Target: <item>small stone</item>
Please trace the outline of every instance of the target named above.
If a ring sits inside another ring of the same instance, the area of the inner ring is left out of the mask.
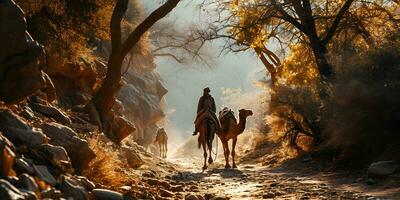
[[[368,180],[367,178],[367,183],[368,185],[372,185],[376,183],[377,181],[373,179],[369,178]]]
[[[130,186],[121,186],[120,189],[126,192],[132,190],[132,187]]]
[[[231,198],[226,197],[222,197],[218,196],[212,199],[215,200],[228,200]]]
[[[20,190],[19,190],[7,181],[3,179],[0,179],[0,195],[1,199],[20,200],[25,199],[23,195]]]
[[[47,167],[43,165],[34,165],[33,167],[35,171],[36,176],[47,183],[53,186],[54,186],[58,183],[57,182],[53,175],[49,172]]]
[[[161,187],[160,192],[161,196],[164,197],[172,197],[175,195],[173,193],[169,191],[162,188]]]
[[[37,184],[33,178],[27,174],[25,173],[24,173],[19,176],[20,184],[20,186],[26,190],[29,191],[36,193],[40,192],[39,188]]]
[[[23,173],[34,174],[35,171],[33,167],[29,165],[27,161],[25,159],[21,158],[20,158],[16,160],[14,164],[14,167],[18,172]]]
[[[271,192],[267,192],[269,193],[263,194],[263,198],[266,199],[270,198],[274,198],[277,196],[273,193]]]
[[[71,198],[75,200],[84,200],[88,199],[88,194],[84,187],[81,186],[78,181],[73,178],[74,177],[70,177],[63,175],[61,177],[62,181],[60,185],[60,188],[63,194],[66,198]]]
[[[7,145],[6,147],[6,143],[2,142],[0,142],[0,176],[3,177],[9,176],[11,171],[14,163],[15,158],[15,154]]]
[[[173,186],[169,189],[173,192],[183,192],[184,190],[182,186],[178,185],[177,186]]]
[[[207,194],[205,194],[204,197],[206,199],[211,199],[216,195],[209,193]]]
[[[25,106],[22,112],[21,113],[22,116],[26,119],[33,119],[35,116],[33,112],[29,107]]]
[[[186,195],[185,200],[199,200],[197,196],[191,194],[187,196]]]
[[[41,193],[41,197],[44,199],[48,198],[49,199],[59,199],[63,196],[62,195],[61,191],[54,188],[49,188],[47,189],[42,191]]]
[[[105,189],[94,189],[90,196],[93,197],[88,199],[101,200],[122,200],[124,199],[122,194],[117,192]]]
[[[278,185],[278,183],[274,182],[270,184],[270,187],[274,187]]]
[[[94,189],[96,187],[94,183],[86,178],[87,177],[81,176],[75,176],[76,180],[79,181],[82,186],[85,187],[86,190],[90,191]]]

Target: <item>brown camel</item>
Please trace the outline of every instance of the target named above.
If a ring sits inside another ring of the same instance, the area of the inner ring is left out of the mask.
[[[160,152],[160,157],[165,158],[167,157],[167,150],[168,152],[167,144],[168,138],[167,134],[164,129],[165,128],[160,128],[157,132],[156,138],[154,142],[158,144]]]
[[[208,168],[207,167],[207,158],[209,154],[209,156],[208,163],[211,164],[213,163],[212,154],[211,155],[212,149],[212,143],[214,139],[217,128],[216,127],[215,121],[209,113],[203,120],[199,126],[199,130],[200,134],[198,138],[198,148],[203,147],[204,155],[204,160],[203,171]],[[209,153],[208,155],[207,152],[208,149]],[[209,112],[211,111],[207,111],[205,112]]]
[[[251,110],[247,110],[243,109],[239,110],[239,123],[237,123],[236,119],[233,113],[230,109],[226,108],[225,108],[218,114],[220,114],[219,118],[221,123],[222,128],[222,132],[218,135],[222,143],[224,151],[224,155],[226,162],[225,168],[232,168],[229,164],[229,153],[228,141],[232,139],[233,140],[232,145],[232,152],[231,152],[233,163],[232,167],[235,168],[237,167],[235,163],[235,148],[237,140],[238,135],[239,135],[244,132],[246,125],[246,118],[254,114]]]

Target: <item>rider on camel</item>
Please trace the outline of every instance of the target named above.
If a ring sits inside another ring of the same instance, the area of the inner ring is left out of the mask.
[[[196,119],[194,123],[195,125],[195,130],[193,134],[193,137],[195,134],[196,136],[199,131],[199,127],[202,121],[209,115],[211,116],[215,123],[216,124],[217,132],[221,132],[221,126],[219,121],[216,115],[216,107],[214,99],[210,94],[210,90],[208,87],[203,89],[203,96],[199,99]]]

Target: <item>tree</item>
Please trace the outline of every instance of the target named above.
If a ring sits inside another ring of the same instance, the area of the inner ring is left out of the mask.
[[[348,11],[354,0],[347,0],[341,4],[330,0],[324,1],[296,0],[287,0],[283,1],[273,0],[263,0],[247,1],[235,0],[227,4],[223,1],[216,1],[218,12],[222,13],[216,25],[211,29],[210,38],[219,38],[223,37],[235,40],[238,45],[249,47],[241,50],[254,49],[273,77],[274,72],[273,65],[280,64],[278,57],[271,51],[266,48],[265,43],[274,37],[280,43],[284,43],[282,39],[305,42],[311,47],[322,79],[332,78],[333,72],[332,68],[328,63],[326,55],[327,53],[327,45],[333,37],[343,17]],[[330,8],[321,15],[320,10],[324,10],[323,6],[328,6],[329,3]],[[322,21],[325,26],[319,26]],[[271,62],[267,62],[266,55]],[[227,13],[226,17],[222,16]]]
[[[93,98],[92,101],[100,117],[100,119],[103,123],[107,121],[107,117],[110,113],[114,104],[116,94],[120,88],[121,84],[121,73],[123,61],[126,56],[137,43],[144,34],[158,21],[164,17],[176,7],[180,0],[168,0],[161,6],[154,11],[133,30],[124,42],[122,40],[121,27],[121,23],[128,6],[129,0],[118,0],[114,8],[110,23],[111,41],[111,54],[110,54],[107,66],[107,73],[105,79]]]

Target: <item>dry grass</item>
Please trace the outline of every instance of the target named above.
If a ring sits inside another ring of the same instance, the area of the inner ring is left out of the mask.
[[[97,184],[107,188],[118,188],[125,185],[129,182],[133,180],[125,173],[123,169],[127,167],[125,162],[119,158],[119,154],[117,150],[110,145],[102,143],[97,137],[88,138],[89,145],[95,153],[96,157],[90,164],[87,170],[84,171],[84,175]]]

